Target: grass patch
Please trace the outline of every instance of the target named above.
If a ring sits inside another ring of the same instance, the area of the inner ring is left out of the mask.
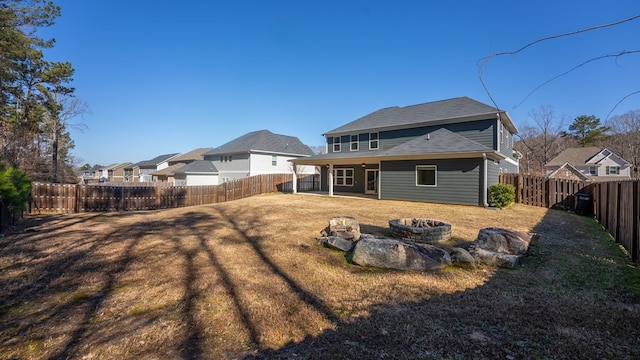
[[[38,231],[11,235],[0,252],[0,263],[22,265],[1,267],[0,336],[4,357],[27,358],[210,358],[220,359],[287,358],[327,359],[332,358],[470,359],[517,358],[640,358],[640,328],[640,270],[592,219],[561,212],[515,204],[499,211],[476,207],[301,195],[270,194],[217,205],[103,216],[92,214],[65,215],[39,222]],[[370,229],[379,235],[388,234],[389,219],[414,217],[437,218],[452,223],[452,239],[443,245],[466,247],[483,227],[507,227],[514,230],[540,234],[520,268],[511,270],[482,267],[463,269],[452,267],[433,272],[406,272],[360,267],[349,263],[349,255],[316,245],[315,238],[334,216],[354,216],[363,229]]]

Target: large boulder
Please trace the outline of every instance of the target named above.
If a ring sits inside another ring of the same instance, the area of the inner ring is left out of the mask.
[[[318,242],[324,246],[331,249],[340,250],[346,252],[350,251],[354,246],[354,242],[342,238],[337,236],[328,236],[326,237],[322,237],[318,238]]]
[[[352,262],[359,265],[402,270],[415,270],[426,271],[440,269],[451,264],[451,259],[447,251],[428,244],[420,244],[389,238],[380,238],[364,237],[356,243],[353,251]]]
[[[322,237],[334,236],[353,241],[356,241],[360,239],[360,226],[356,219],[352,217],[345,216],[333,217],[329,222],[329,226],[321,231]]]
[[[486,228],[480,230],[476,240],[471,245],[469,251],[478,262],[493,265],[511,268],[516,267],[520,262],[522,257],[526,254],[532,238],[529,234],[501,228]]]
[[[456,247],[452,249],[450,254],[453,265],[465,268],[469,268],[473,267],[476,263],[475,258],[465,249]]]
[[[477,238],[474,243],[476,248],[508,254],[517,255],[525,255],[531,242],[531,236],[524,233],[506,229],[498,228],[485,228],[480,230]]]
[[[479,248],[472,250],[473,256],[479,264],[481,263],[494,266],[498,266],[512,269],[517,267],[520,263],[523,255],[516,255],[503,253],[494,251],[490,251]]]

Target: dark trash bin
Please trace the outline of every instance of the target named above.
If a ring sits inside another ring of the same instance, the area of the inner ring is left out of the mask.
[[[576,214],[587,216],[593,214],[593,206],[591,194],[585,193],[575,193],[574,196],[574,210]]]

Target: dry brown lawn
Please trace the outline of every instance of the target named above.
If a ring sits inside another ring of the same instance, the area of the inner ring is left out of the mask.
[[[474,207],[308,195],[270,194],[216,205],[136,213],[97,213],[70,215],[43,215],[27,219],[24,232],[0,238],[0,359],[252,359],[256,358],[309,359],[505,359],[640,358],[640,289],[638,269],[593,220],[562,212],[518,205],[500,211]],[[480,267],[472,269],[449,268],[435,272],[403,272],[358,267],[347,262],[344,254],[318,246],[315,239],[333,216],[355,216],[365,233],[387,234],[389,219],[404,217],[428,217],[452,222],[454,239],[448,245],[463,245],[473,240],[481,228],[499,226],[541,235],[520,269],[509,270]]]

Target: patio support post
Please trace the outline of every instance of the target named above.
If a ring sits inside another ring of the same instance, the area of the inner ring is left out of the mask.
[[[329,191],[329,196],[333,196],[334,195],[333,188],[333,182],[334,184],[333,177],[333,164],[329,164],[327,176],[328,187]]]
[[[297,193],[297,175],[295,170],[295,166],[297,165],[293,165],[292,174],[292,193],[295,194]]]

